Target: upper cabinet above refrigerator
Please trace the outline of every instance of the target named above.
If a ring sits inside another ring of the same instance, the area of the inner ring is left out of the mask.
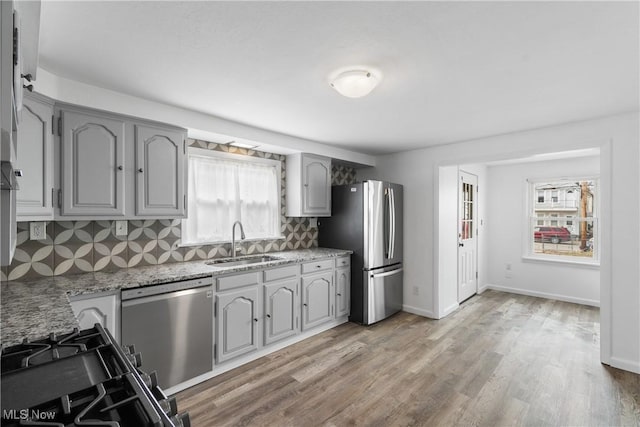
[[[331,216],[331,159],[311,154],[299,153],[286,156],[286,217],[322,217]]]

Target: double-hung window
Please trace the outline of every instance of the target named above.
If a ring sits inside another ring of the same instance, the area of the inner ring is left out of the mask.
[[[599,256],[598,251],[598,177],[576,177],[574,178],[554,178],[543,180],[528,180],[529,192],[527,207],[528,222],[527,227],[527,246],[524,255],[529,258],[553,260],[569,262],[597,264]]]
[[[280,196],[281,162],[274,160],[226,153],[191,147],[188,153],[188,217],[182,222],[182,243],[186,245],[218,243],[231,241],[234,221],[241,221],[247,239],[271,239],[280,238],[280,211],[281,201]]]

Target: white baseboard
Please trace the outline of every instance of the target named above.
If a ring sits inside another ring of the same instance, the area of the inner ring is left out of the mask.
[[[611,357],[609,365],[616,368],[640,374],[640,361],[633,361],[616,357]]]
[[[478,287],[477,294],[480,294],[484,292],[489,289],[489,287],[488,285],[485,285]]]
[[[406,305],[403,304],[402,311],[403,311],[421,316],[433,319],[436,319],[432,311],[426,310],[419,308]]]
[[[456,302],[443,310],[440,314],[439,319],[443,318],[447,316],[458,309],[460,305]]]
[[[579,298],[568,296],[535,291],[521,289],[517,288],[507,287],[499,285],[487,284],[483,290],[490,289],[499,291],[543,298],[556,300],[591,306],[600,307],[600,301],[588,299]]]

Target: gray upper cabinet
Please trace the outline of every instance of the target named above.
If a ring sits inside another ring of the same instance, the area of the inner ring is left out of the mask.
[[[331,216],[331,159],[311,154],[299,153],[286,156],[286,215],[294,217],[317,216]]]
[[[17,157],[16,168],[22,172],[22,176],[18,178],[19,191],[16,192],[16,212],[18,221],[44,220],[53,218],[52,192],[53,188],[53,139],[52,130],[53,100],[37,94],[26,94],[23,102],[22,119],[18,132],[18,138],[20,142],[17,147]]]
[[[299,282],[297,278],[266,284],[264,285],[265,317],[265,344],[269,344],[290,336],[296,335],[299,329],[298,322],[299,305],[298,286]]]
[[[184,181],[184,157],[185,153],[184,134],[179,132],[156,127],[141,125],[135,125],[136,167],[136,215],[183,216],[185,212]]]
[[[54,161],[56,171],[54,175],[58,210],[54,211],[54,218],[59,216],[65,219],[89,219],[181,218],[186,216],[185,161],[185,129],[117,114],[64,103],[55,103],[55,110],[58,120],[54,122],[59,138]]]
[[[221,293],[216,296],[217,308],[217,318],[216,323],[217,333],[216,358],[218,363],[222,362],[247,353],[257,350],[259,344],[258,337],[259,305],[258,300],[259,294],[257,285],[240,290]]]
[[[61,146],[61,215],[103,216],[104,215],[118,217],[125,215],[125,167],[125,121],[86,112],[70,111],[62,111]]]
[[[303,303],[302,312],[302,329],[307,330],[321,324],[333,319],[334,315],[334,302],[333,271],[326,271],[328,272],[302,276],[302,299]]]

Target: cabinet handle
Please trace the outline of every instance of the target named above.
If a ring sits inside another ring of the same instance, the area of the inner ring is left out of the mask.
[[[271,318],[270,314],[267,314],[266,316],[267,318]]]
[[[318,268],[318,269],[322,268],[321,265],[317,265],[316,268]]]
[[[337,296],[343,296],[339,293],[337,293]]]
[[[255,321],[253,322],[258,322],[258,319],[256,318],[252,319]]]
[[[124,170],[123,169],[123,166],[121,165],[120,165],[116,168],[120,171]]]
[[[143,171],[143,168],[139,168],[138,171],[140,173],[144,172]]]
[[[307,303],[303,303],[303,306],[306,307],[307,307]]]

